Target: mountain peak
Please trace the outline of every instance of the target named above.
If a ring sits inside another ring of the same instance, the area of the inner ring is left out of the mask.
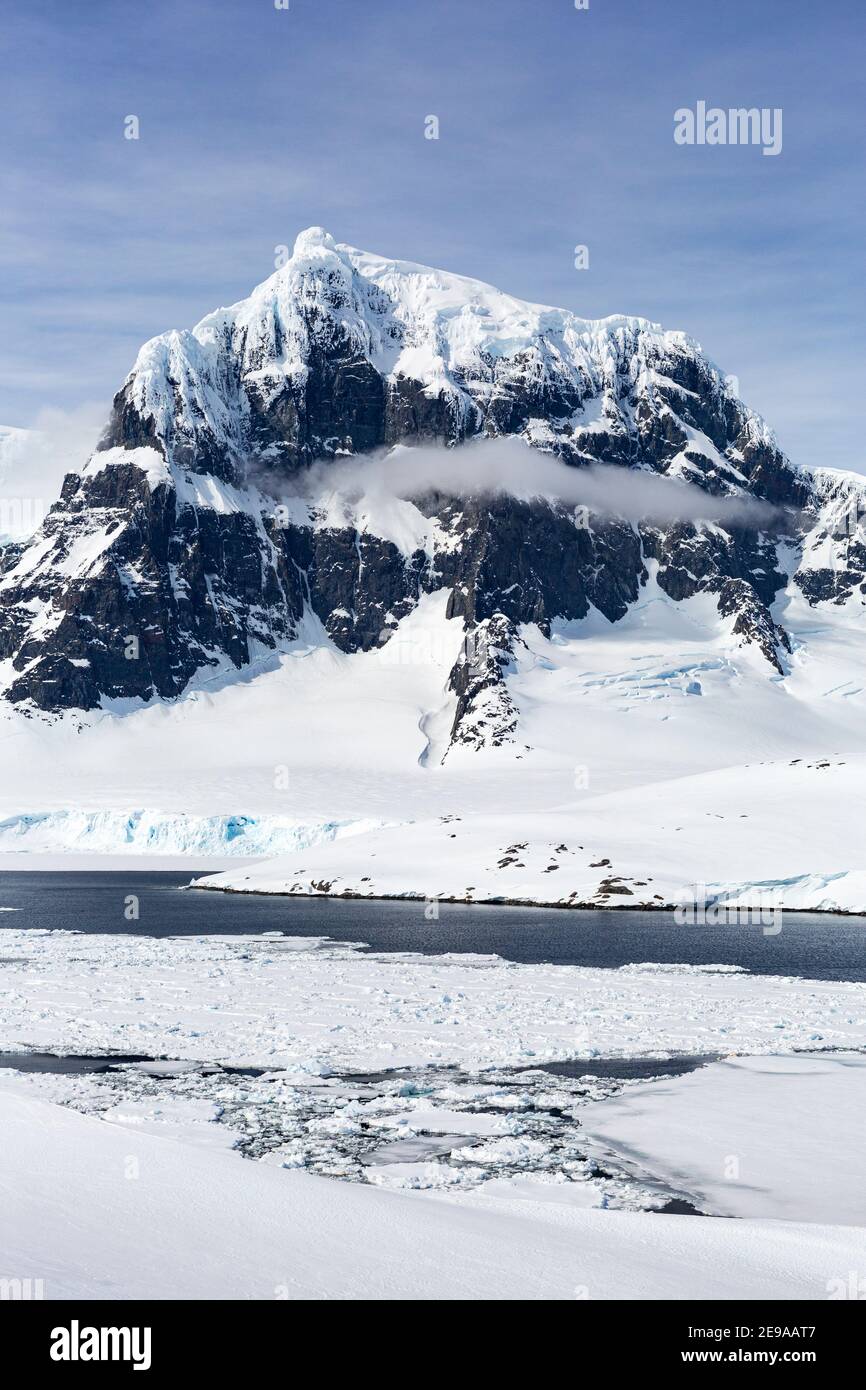
[[[731,394],[723,375],[691,338],[638,317],[620,316],[588,321],[565,309],[525,301],[480,280],[409,261],[380,256],[337,242],[325,228],[312,225],[297,234],[292,255],[245,299],[207,315],[192,331],[163,335],[145,344],[116,402],[107,446],[154,442],[172,461],[236,480],[257,459],[287,471],[321,457],[364,452],[416,434],[453,443],[480,434],[516,434],[577,464],[599,459],[692,473],[696,467],[683,453],[693,428],[709,439],[710,485],[727,489],[739,483],[739,457],[758,426]],[[668,442],[661,460],[649,436],[657,429]],[[716,476],[717,454],[734,451]]]
[[[318,249],[334,250],[336,246],[335,240],[327,230],[320,226],[311,226],[301,231],[296,238],[293,250],[293,257],[303,256]]]

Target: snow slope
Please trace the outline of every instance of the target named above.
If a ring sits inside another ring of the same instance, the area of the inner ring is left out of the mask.
[[[866,1139],[866,1111],[863,1104],[866,1069],[865,1056],[836,1054],[813,1057],[730,1057],[691,1074],[632,1089],[623,1096],[598,1103],[585,1113],[584,1130],[610,1152],[638,1170],[662,1177],[693,1196],[704,1211],[743,1218],[806,1219],[812,1222],[866,1226],[866,1205],[860,1159]]]
[[[0,1162],[0,1264],[9,1277],[44,1279],[44,1297],[84,1299],[368,1299],[783,1298],[823,1298],[834,1274],[863,1265],[864,1233],[847,1228],[764,1222],[724,1223],[707,1218],[657,1217],[580,1209],[528,1200],[459,1202],[452,1199],[378,1191],[261,1165],[227,1154],[123,1129],[0,1088],[0,1117],[4,1138]],[[653,1240],[647,1241],[646,1221],[652,1221]]]
[[[435,899],[446,901],[535,903],[575,907],[676,907],[701,900],[728,910],[751,908],[757,913],[776,909],[863,913],[866,909],[866,870],[862,866],[863,762],[824,767],[821,763],[764,765],[753,777],[745,767],[645,786],[636,791],[588,799],[584,807],[559,807],[555,811],[445,817],[364,833],[342,843],[271,859],[194,880],[199,886],[237,891]],[[794,834],[787,817],[798,796],[804,798]]]
[[[431,787],[426,806],[402,823],[329,848],[229,872],[208,883],[241,891],[316,892],[624,906],[671,906],[692,900],[702,884],[710,898],[736,905],[863,912],[866,908],[866,870],[860,832],[866,810],[863,721],[866,673],[860,599],[816,612],[793,585],[780,601],[794,640],[788,670],[777,679],[756,678],[754,654],[735,648],[703,595],[675,605],[651,580],[638,604],[616,625],[597,614],[579,624],[556,625],[549,639],[533,628],[522,629],[522,649],[507,679],[525,741],[515,750],[453,751]]]
[[[521,716],[521,739],[511,749],[452,749],[443,765],[436,759],[455,706],[446,678],[461,639],[459,622],[445,617],[445,594],[427,595],[386,646],[368,653],[341,654],[316,630],[242,681],[219,673],[176,701],[43,721],[0,709],[0,851],[27,852],[170,853],[284,856],[218,880],[221,886],[261,891],[343,892],[624,905],[675,904],[704,884],[731,900],[789,907],[866,911],[860,825],[866,812],[863,718],[866,666],[858,600],[813,610],[794,587],[781,599],[795,643],[787,672],[774,680],[754,671],[758,657],[734,644],[703,595],[675,604],[652,583],[627,617],[614,625],[596,613],[581,624],[556,625],[549,639],[528,626],[506,684]]]

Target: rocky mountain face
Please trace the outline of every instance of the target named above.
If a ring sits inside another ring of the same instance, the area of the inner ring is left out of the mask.
[[[799,471],[779,452],[770,433],[690,339],[639,319],[581,320],[568,312],[522,303],[478,282],[339,246],[319,228],[300,235],[291,259],[245,301],[207,316],[192,332],[171,332],[145,344],[117,397],[103,442],[81,472],[68,475],[60,498],[31,542],[0,551],[0,652],[7,700],[41,711],[94,708],[109,701],[172,699],[203,671],[246,667],[292,642],[312,615],[340,651],[366,651],[387,641],[425,593],[447,588],[449,615],[463,618],[467,638],[449,681],[457,701],[452,738],[478,746],[515,739],[518,720],[504,681],[523,625],[583,619],[593,607],[615,623],[637,599],[652,567],[664,592],[677,601],[710,592],[732,642],[753,645],[770,673],[783,671],[790,640],[772,610],[785,585],[796,584],[810,604],[866,602],[866,491],[854,475]],[[711,499],[740,498],[770,504],[759,522],[637,521],[551,499],[446,493],[428,484],[408,503],[412,523],[397,533],[351,496],[336,499],[328,489],[328,464],[409,443],[461,444],[513,435],[578,471],[603,463],[692,485]]]

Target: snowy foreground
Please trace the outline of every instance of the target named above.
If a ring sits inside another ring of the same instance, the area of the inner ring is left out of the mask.
[[[3,1270],[44,1278],[47,1297],[436,1299],[547,1298],[821,1298],[829,1281],[864,1263],[866,1237],[857,1229],[764,1222],[746,1222],[588,1210],[523,1198],[454,1199],[382,1192],[274,1168],[144,1134],[132,1138],[121,1128],[0,1090],[0,1122],[3,1132],[0,1246]],[[130,1156],[137,1160],[137,1177],[130,1176]]]
[[[46,1297],[265,1298],[829,1298],[866,1259],[866,1216],[854,1156],[861,1148],[866,1036],[866,985],[760,977],[733,968],[636,965],[614,970],[511,964],[496,957],[367,953],[350,944],[270,935],[160,939],[7,929],[0,950],[0,1050],[162,1057],[78,1076],[0,1070],[0,1274],[44,1279]],[[662,1057],[676,1055],[728,1057],[684,1076],[641,1082],[606,1081],[591,1071],[596,1057]],[[663,1208],[674,1197],[709,1215],[671,1215]],[[553,1064],[585,1058],[565,1071]]]

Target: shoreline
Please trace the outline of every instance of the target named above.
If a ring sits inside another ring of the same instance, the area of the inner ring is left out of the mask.
[[[302,898],[308,900],[423,903],[434,902],[441,904],[471,907],[505,907],[604,912],[659,912],[674,913],[681,904],[651,902],[606,904],[593,901],[569,902],[500,897],[479,899],[443,895],[430,898],[421,893],[383,894],[362,894],[351,891],[340,893],[312,893],[288,890],[249,889],[192,882],[183,886],[181,891],[215,892],[230,895],[261,897]],[[862,912],[837,908],[800,907],[794,908],[780,906],[769,908],[764,904],[751,907],[742,905],[732,909],[732,913],[749,913],[769,910],[790,915],[801,914],[862,918],[866,919],[866,908]],[[729,921],[724,925],[762,925],[757,923]],[[709,925],[704,923],[689,922],[682,926]]]
[[[67,858],[61,853],[31,855],[19,852],[12,855],[0,854],[0,884],[4,874],[19,875],[23,873],[116,875],[142,873],[191,875],[189,882],[177,885],[179,891],[192,890],[258,898],[296,898],[313,901],[432,903],[461,907],[500,908],[616,913],[656,912],[673,913],[686,904],[648,900],[630,901],[603,902],[593,899],[569,901],[499,895],[476,898],[454,895],[428,895],[419,891],[392,893],[360,893],[350,889],[341,892],[303,891],[299,889],[269,889],[218,884],[204,881],[213,876],[267,862],[263,857],[224,857],[207,862],[207,855],[191,869],[188,860],[181,856],[119,854],[115,856],[72,853]],[[715,925],[762,926],[763,922],[747,920],[750,914],[766,913],[791,915],[804,914],[866,920],[866,906],[861,910],[840,907],[768,905],[765,899],[759,903],[731,905],[728,916]],[[683,926],[714,925],[711,921],[685,922]]]

